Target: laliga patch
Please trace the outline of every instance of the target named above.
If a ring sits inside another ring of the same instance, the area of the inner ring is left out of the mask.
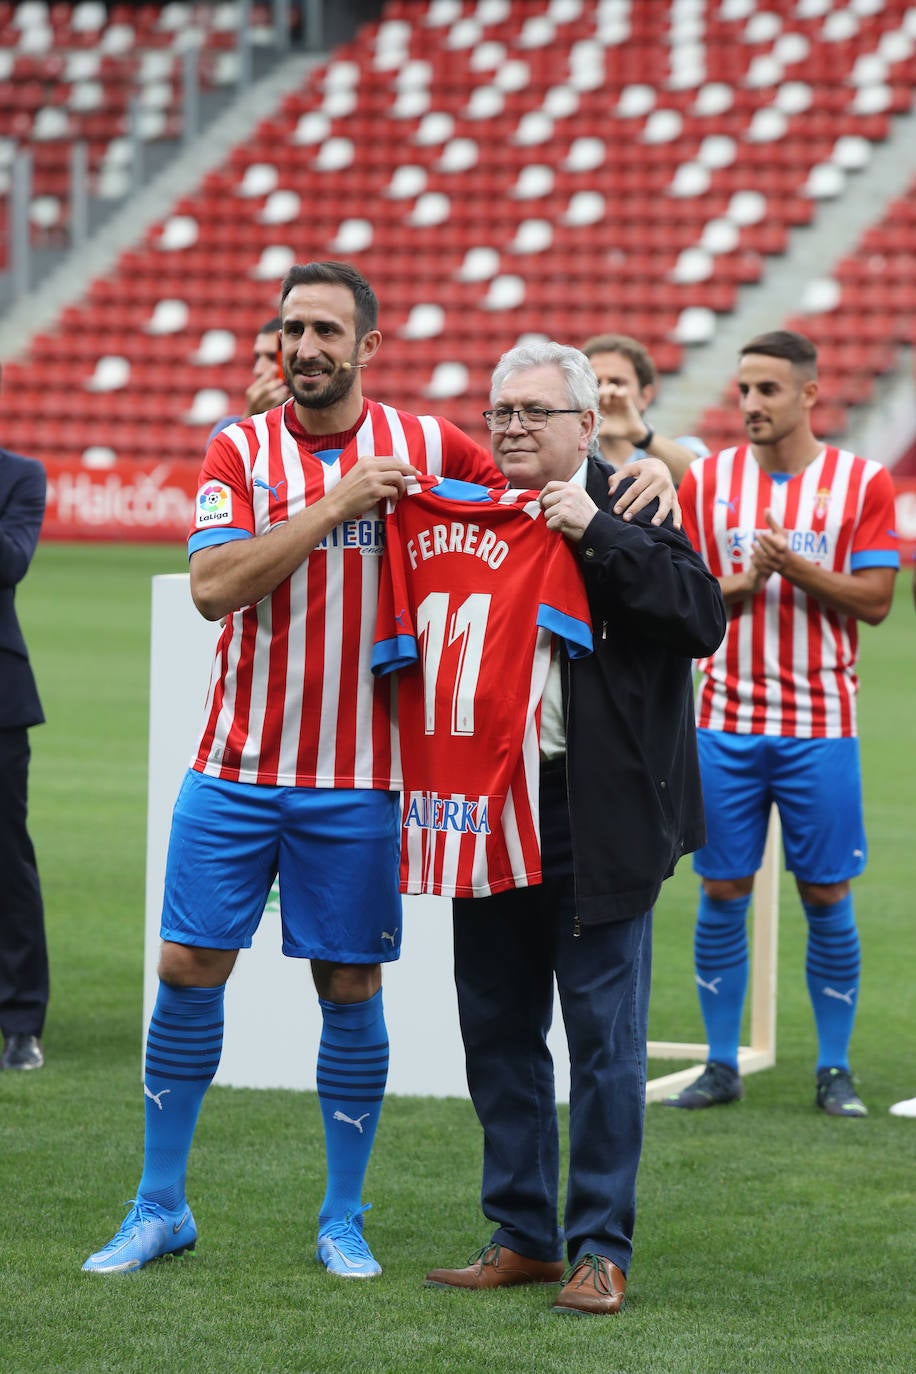
[[[210,481],[198,491],[196,499],[196,513],[195,526],[199,529],[214,525],[232,522],[232,491],[225,485],[216,481]]]

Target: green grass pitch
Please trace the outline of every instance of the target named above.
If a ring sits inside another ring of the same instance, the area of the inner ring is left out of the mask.
[[[52,999],[45,1036],[47,1066],[39,1074],[0,1074],[0,1366],[5,1374],[96,1374],[135,1371],[469,1374],[480,1372],[660,1374],[911,1371],[916,1365],[916,1122],[888,1116],[891,1102],[916,1094],[913,823],[916,812],[912,727],[916,626],[907,567],[888,622],[862,632],[860,716],[870,864],[854,887],[865,969],[852,1059],[871,1115],[864,1121],[827,1120],[813,1108],[813,1032],[803,976],[803,920],[789,879],[782,882],[777,1067],[748,1078],[746,1101],[728,1110],[690,1114],[649,1107],[634,1261],[626,1312],[619,1318],[576,1322],[550,1316],[547,1289],[468,1294],[424,1289],[422,1276],[431,1265],[460,1261],[488,1235],[479,1208],[480,1131],[467,1101],[391,1097],[385,1105],[366,1189],[371,1243],[385,1270],[378,1282],[344,1284],[329,1277],[313,1261],[315,1218],[323,1186],[322,1135],[317,1100],[309,1093],[213,1089],[206,1098],[190,1163],[188,1189],[201,1234],[195,1254],[122,1279],[100,1280],[79,1272],[84,1257],[113,1234],[140,1175],[142,1139],[140,1073],[150,576],[185,568],[182,547],[42,545],[18,599],[49,722],[32,732],[31,823],[43,879],[52,965]],[[696,881],[686,862],[667,886],[657,909],[652,1039],[702,1040],[690,961]],[[313,996],[305,968],[302,995]]]

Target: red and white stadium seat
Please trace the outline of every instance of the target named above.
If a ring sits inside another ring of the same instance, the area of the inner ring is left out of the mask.
[[[684,351],[714,339],[719,318],[736,308],[740,287],[764,281],[795,227],[816,223],[821,202],[849,195],[874,146],[892,135],[894,115],[911,110],[916,68],[916,12],[901,0],[838,6],[811,0],[698,0],[691,6],[660,0],[389,0],[381,16],[316,68],[306,82],[132,250],[14,364],[16,401],[5,400],[6,442],[43,457],[77,446],[86,435],[78,425],[46,437],[34,419],[51,361],[63,395],[78,395],[80,416],[95,417],[92,441],[125,456],[177,450],[199,460],[217,390],[236,401],[245,389],[252,334],[276,306],[278,284],[290,261],[345,256],[366,272],[380,296],[385,344],[372,366],[371,391],[415,410],[433,407],[479,436],[489,367],[523,333],[538,332],[578,342],[595,331],[620,330],[643,337],[663,372],[676,373]],[[178,36],[207,6],[115,6],[100,28],[96,6],[53,4],[35,31],[54,34],[47,51],[25,53],[10,4],[0,4],[0,61],[13,59],[10,105],[0,111],[0,133],[27,138],[41,109],[51,109],[90,141],[93,176],[115,182],[125,111],[146,71],[149,109],[173,120]],[[799,322],[823,346],[823,420],[840,432],[847,407],[869,398],[869,378],[893,362],[894,342],[913,335],[913,193],[836,268],[833,303]],[[37,190],[63,201],[61,141],[34,138]],[[121,391],[86,390],[102,358],[123,359],[130,379]],[[717,405],[703,419],[708,443],[734,432],[734,415]],[[220,363],[207,361],[197,347],[210,330],[228,334],[234,345]],[[51,69],[62,95],[47,106],[40,92]],[[109,34],[130,28],[133,41],[117,53]],[[162,425],[164,408],[188,423]],[[227,35],[212,29],[217,50]]]

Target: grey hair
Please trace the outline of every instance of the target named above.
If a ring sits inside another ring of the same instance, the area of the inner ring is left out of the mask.
[[[511,373],[544,366],[556,366],[565,376],[568,400],[572,407],[593,412],[593,421],[589,449],[593,449],[599,423],[599,393],[597,379],[587,356],[577,348],[546,340],[533,340],[514,347],[503,354],[494,368],[491,379],[490,400],[494,402],[503,383]]]

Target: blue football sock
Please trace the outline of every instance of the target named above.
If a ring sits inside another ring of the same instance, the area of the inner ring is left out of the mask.
[[[806,955],[806,981],[813,1010],[818,1040],[818,1070],[829,1067],[849,1068],[848,1051],[853,1028],[858,994],[861,962],[859,938],[855,921],[852,893],[827,907],[803,903],[808,923],[808,939]]]
[[[184,1201],[187,1160],[203,1097],[218,1067],[222,1047],[224,987],[204,988],[172,987],[161,982],[147,1037],[144,1087],[146,1129],[144,1168],[137,1195],[172,1210]]]
[[[701,889],[694,943],[695,971],[701,1010],[706,1030],[710,1060],[725,1064],[737,1071],[741,1022],[748,978],[749,962],[746,920],[751,894],[726,901],[711,898]]]
[[[360,1209],[362,1187],[376,1131],[387,1080],[389,1045],[383,1008],[381,988],[369,1001],[344,1005],[319,999],[323,1020],[317,1067],[317,1086],[324,1124],[327,1161],[327,1189],[320,1211],[320,1223],[354,1214]]]

